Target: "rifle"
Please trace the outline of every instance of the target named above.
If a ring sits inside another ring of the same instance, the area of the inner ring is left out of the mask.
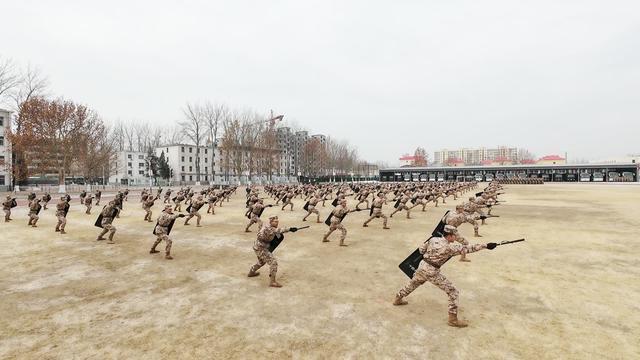
[[[508,241],[503,241],[499,243],[488,243],[487,245],[487,249],[493,250],[494,248],[498,246],[516,243],[520,242],[524,242],[526,240],[523,238],[521,239],[514,240]]]
[[[280,244],[284,239],[284,234],[277,233],[274,237],[274,238],[270,243],[268,251],[272,253]],[[290,232],[295,232],[299,230],[305,229],[311,227],[309,226],[305,226],[298,228],[294,227],[290,228]]]

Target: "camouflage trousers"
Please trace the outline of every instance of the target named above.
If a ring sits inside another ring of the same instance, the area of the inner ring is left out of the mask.
[[[91,210],[92,206],[93,205],[88,204],[90,205],[85,205],[86,207],[86,214],[89,214]]]
[[[359,201],[357,205],[356,204],[356,208],[360,206],[358,205],[365,203],[367,208],[369,207],[369,201],[366,199],[364,200]]]
[[[271,252],[266,249],[258,249],[253,248],[259,261],[250,268],[250,272],[253,273],[257,272],[260,268],[266,264],[268,264],[270,269],[269,274],[270,277],[274,277],[276,275],[278,264],[276,259]]]
[[[200,224],[201,216],[198,211],[196,211],[192,210],[185,220],[185,224],[189,222],[188,221],[194,217],[196,217],[196,220],[198,225]]]
[[[34,213],[30,213],[29,216],[30,220],[29,221],[29,225],[36,225],[36,223],[39,219],[39,217],[38,215]]]
[[[316,214],[319,218],[319,212],[316,208],[315,210],[315,206],[311,205],[308,206],[307,215],[302,219],[305,219],[312,214]]]
[[[182,209],[182,206],[181,201],[177,201],[173,202],[175,203],[174,211],[180,211],[181,213]]]
[[[345,227],[343,226],[341,222],[334,222],[332,221],[330,226],[329,231],[325,236],[325,238],[327,238],[336,230],[340,230],[341,232],[341,236],[340,240],[343,241],[345,240],[347,235],[347,231]]]
[[[57,215],[58,222],[56,226],[56,228],[60,230],[64,230],[64,229],[66,225],[66,217],[63,215]]]
[[[149,222],[152,218],[152,212],[150,207],[143,207],[143,208],[145,211],[146,212],[144,220],[149,220]]]
[[[410,218],[410,208],[405,204],[399,204],[398,208],[394,211],[392,212],[391,216],[392,216],[397,213],[403,211],[401,210],[406,210],[407,214],[407,218]]]
[[[383,214],[381,210],[377,209],[376,208],[370,218],[366,221],[365,221],[364,225],[366,225],[374,219],[379,218],[383,218],[383,226],[385,227],[387,226],[388,218],[387,216]]]
[[[161,241],[165,241],[166,245],[165,250],[166,254],[170,254],[170,252],[172,245],[172,241],[169,237],[159,225],[156,229],[156,232],[157,238],[152,247],[152,249],[155,249],[158,244],[160,244]]]
[[[107,233],[110,233],[110,237],[111,237],[115,234],[116,230],[116,227],[110,222],[105,222],[112,219],[107,219],[103,218],[101,225],[102,225],[103,230],[100,236],[101,236]]]
[[[474,230],[478,230],[479,228],[478,222],[476,221],[475,217],[470,215],[466,215],[465,217],[465,221],[473,226]]]
[[[447,278],[439,272],[441,271],[427,264],[423,261],[408,284],[403,287],[396,295],[403,298],[407,296],[424,283],[428,281],[445,292],[448,297],[448,312],[451,314],[457,314],[458,310],[458,300],[459,292]]]
[[[258,224],[258,228],[261,228],[263,224],[259,217],[257,215],[253,214],[252,213],[248,226],[247,224],[246,230],[247,230],[254,224]]]
[[[10,218],[11,214],[11,210],[9,209],[5,209],[3,210],[5,214],[5,220],[8,220]]]
[[[287,200],[286,203],[285,201],[282,207],[283,210],[285,207],[290,205],[292,210],[293,208],[293,204],[291,200]]]

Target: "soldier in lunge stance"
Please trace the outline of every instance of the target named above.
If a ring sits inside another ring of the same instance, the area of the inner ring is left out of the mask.
[[[382,206],[386,203],[386,199],[384,198],[384,194],[382,192],[378,193],[378,194],[376,199],[372,202],[371,206],[370,218],[364,222],[363,227],[368,227],[369,222],[376,218],[383,218],[383,229],[391,229],[387,225],[388,219],[386,215],[382,213]]]
[[[487,248],[491,249],[495,248],[495,243],[484,244],[464,245],[458,243],[454,243],[456,240],[457,230],[452,226],[446,225],[444,229],[444,238],[434,237],[420,246],[419,251],[423,255],[423,259],[420,264],[409,283],[398,292],[393,303],[395,305],[405,305],[408,303],[403,299],[425,282],[430,282],[445,292],[449,298],[448,311],[449,316],[448,325],[455,327],[467,327],[467,323],[458,319],[458,298],[459,292],[453,285],[444,275],[440,273],[440,267],[449,260],[453,256],[461,255],[464,250],[468,253],[479,251]]]
[[[172,241],[169,237],[170,228],[178,217],[185,217],[185,214],[173,214],[173,207],[171,204],[167,204],[158,219],[154,230],[154,234],[158,237],[152,246],[149,254],[159,253],[156,249],[157,245],[164,240],[166,244],[165,251],[165,259],[172,260],[173,258],[170,253],[172,245]]]
[[[283,234],[290,231],[293,232],[297,231],[297,228],[291,228],[287,229],[283,228],[278,228],[279,222],[278,216],[271,216],[269,219],[269,223],[264,225],[259,231],[255,242],[253,248],[258,260],[258,262],[251,267],[248,274],[248,277],[254,277],[259,275],[258,271],[263,265],[268,264],[269,266],[269,274],[270,282],[269,286],[278,288],[283,286],[276,281],[276,276],[278,264],[276,259],[269,249],[271,243],[277,234]]]

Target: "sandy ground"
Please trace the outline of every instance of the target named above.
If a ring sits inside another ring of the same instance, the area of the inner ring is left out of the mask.
[[[27,228],[25,208],[15,212],[12,224],[1,223],[0,272],[0,359],[280,358],[436,358],[458,359],[508,358],[582,359],[587,358],[624,359],[640,358],[640,272],[637,230],[640,226],[640,186],[568,184],[549,184],[542,186],[508,186],[504,204],[493,211],[500,216],[481,228],[482,242],[527,238],[527,242],[471,254],[472,263],[448,262],[442,271],[460,290],[461,317],[470,321],[470,328],[456,329],[446,325],[446,294],[427,283],[408,297],[409,306],[397,307],[390,305],[395,293],[408,279],[396,266],[422,241],[444,212],[460,201],[449,200],[446,206],[415,213],[412,221],[398,215],[390,223],[392,230],[384,232],[378,219],[367,229],[361,227],[365,212],[349,215],[346,220],[349,248],[339,248],[337,233],[327,245],[320,242],[326,225],[312,223],[311,229],[289,235],[277,251],[281,289],[268,288],[266,267],[259,278],[246,278],[247,269],[257,260],[251,248],[255,235],[242,233],[245,224],[243,190],[214,215],[203,214],[203,227],[177,225],[172,233],[174,261],[163,260],[162,254],[150,255],[152,224],[142,222],[143,212],[137,199],[130,198],[121,219],[116,219],[116,246],[94,241],[98,230],[92,225],[97,215],[85,216],[76,199],[69,215],[68,235],[54,233],[55,220],[52,208],[43,213],[38,229]],[[280,213],[282,226],[302,225],[302,200],[297,199],[295,212],[268,209],[264,214]],[[474,243],[472,227],[464,224],[460,230]],[[323,221],[329,209],[321,209]],[[154,219],[161,208],[156,203]]]

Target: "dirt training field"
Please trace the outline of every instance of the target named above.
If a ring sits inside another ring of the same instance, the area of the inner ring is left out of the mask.
[[[65,236],[54,232],[56,196],[35,228],[28,228],[24,203],[13,213],[14,222],[0,224],[2,243],[0,250],[0,359],[128,359],[325,358],[558,359],[640,359],[640,270],[638,230],[640,226],[640,187],[631,185],[546,184],[525,186],[506,185],[505,203],[492,211],[498,216],[479,229],[484,238],[474,238],[472,226],[465,224],[459,228],[471,243],[527,238],[525,242],[470,254],[470,264],[451,259],[441,270],[460,291],[460,317],[469,321],[469,328],[458,329],[447,326],[447,297],[442,291],[427,283],[408,297],[409,306],[391,306],[395,293],[409,280],[396,266],[424,240],[446,210],[463,201],[449,198],[446,205],[428,206],[427,212],[413,211],[411,220],[398,213],[389,223],[392,230],[382,230],[381,220],[374,220],[367,229],[361,226],[369,211],[351,214],[345,220],[348,247],[338,247],[339,233],[332,235],[330,244],[320,242],[327,226],[310,221],[312,228],[288,235],[276,252],[282,289],[268,288],[268,267],[263,267],[258,278],[247,278],[247,271],[256,260],[252,247],[257,226],[251,234],[244,234],[244,188],[212,216],[201,209],[203,227],[183,226],[180,218],[172,233],[174,261],[164,260],[163,253],[150,255],[153,223],[143,222],[144,213],[137,197],[130,196],[120,219],[116,219],[116,245],[95,241],[99,229],[93,226],[99,210],[88,216],[74,195]],[[303,201],[296,198],[294,211],[268,208],[262,218],[278,213],[282,227],[303,226]],[[322,222],[332,208],[328,200],[325,208],[320,207]],[[163,208],[158,200],[153,210],[154,220]],[[382,212],[391,213],[391,202]]]

